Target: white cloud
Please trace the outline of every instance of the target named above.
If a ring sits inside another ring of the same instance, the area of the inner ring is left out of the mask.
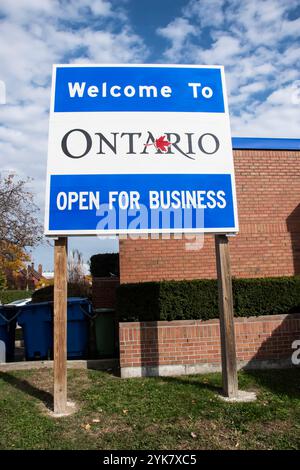
[[[248,94],[247,95],[259,92],[265,89],[266,87],[265,82],[262,81],[260,82],[257,81],[247,85],[241,87],[239,91],[242,96],[244,92],[245,93]]]
[[[219,36],[212,46],[208,49],[192,48],[196,54],[196,58],[203,63],[208,64],[215,64],[232,63],[238,55],[239,56],[242,52],[242,47],[239,40],[236,38],[231,36],[224,34]]]
[[[177,18],[166,26],[165,28],[158,28],[157,33],[171,42],[173,46],[166,51],[165,55],[167,59],[170,59],[176,62],[177,58],[183,53],[185,44],[189,36],[196,33],[195,27],[191,25],[187,19],[181,18]]]
[[[68,1],[50,0],[21,0],[11,1],[3,0],[1,3],[1,11],[10,17],[16,22],[20,24],[30,24],[33,18],[44,16],[54,21],[60,17],[69,20],[77,20],[82,19],[85,13],[90,12],[95,16],[101,16],[106,17],[116,13],[111,9],[111,4],[109,0],[72,0]]]
[[[232,116],[232,129],[234,135],[256,135],[268,137],[299,137],[300,114],[298,101],[289,99],[293,89],[296,94],[300,76],[299,72],[300,52],[297,41],[300,31],[299,18],[294,18],[290,15],[299,5],[297,0],[286,2],[279,0],[264,0],[257,2],[250,0],[200,0],[190,0],[182,12],[181,17],[172,20],[162,31],[167,31],[175,24],[179,24],[179,20],[189,24],[199,33],[185,36],[184,47],[177,47],[177,38],[165,35],[169,42],[164,56],[171,61],[204,64],[225,64],[226,78],[229,94],[229,105]],[[161,35],[162,27],[157,31]],[[256,98],[259,91],[260,99]]]
[[[0,79],[6,83],[7,104],[0,107],[1,166],[13,168],[23,176],[29,173],[38,181],[45,178],[48,125],[48,113],[50,98],[50,81],[53,63],[61,63],[71,56],[74,63],[79,58],[86,62],[140,62],[147,54],[142,39],[132,32],[122,10],[113,11],[110,2],[105,0],[72,0],[68,2],[60,2],[56,0],[19,0],[15,2],[8,0],[1,0],[0,11],[5,17],[0,20],[0,60],[1,66]],[[94,29],[88,26],[87,15],[90,21],[99,18],[109,18],[113,14],[112,23],[101,23]],[[44,198],[44,187],[37,196],[41,206]],[[73,28],[70,20],[79,20],[83,23]]]
[[[298,104],[293,103],[293,96],[294,90],[292,85],[276,91],[270,94],[265,101],[253,103],[250,107],[245,109],[243,113],[239,116],[232,116],[231,121],[232,128],[235,130],[234,135],[239,136],[266,137],[290,137],[292,138],[299,137],[299,113],[300,99]]]
[[[41,208],[41,219],[43,214],[46,168],[48,127],[48,113],[50,101],[50,83],[53,63],[61,63],[69,60],[95,63],[126,62],[143,62],[147,56],[147,51],[141,38],[132,31],[123,9],[112,6],[111,2],[106,0],[72,0],[68,1],[50,0],[0,0],[0,79],[6,83],[6,104],[0,106],[0,151],[1,171],[14,171],[21,177],[31,176],[35,178],[32,187],[36,196],[36,201]],[[116,242],[102,242],[104,247],[116,246]]]
[[[209,26],[220,27],[224,23],[225,19],[225,14],[223,9],[225,2],[224,0],[191,0],[188,4],[183,11],[183,15],[189,18],[197,18],[202,28]]]

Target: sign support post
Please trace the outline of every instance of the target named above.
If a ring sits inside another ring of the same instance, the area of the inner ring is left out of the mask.
[[[237,368],[234,327],[233,308],[232,281],[228,240],[227,235],[215,235],[216,262],[217,267],[218,287],[219,310],[220,318],[221,347],[222,365],[222,373],[223,389],[224,395],[230,399],[234,399],[238,397],[238,389]]]
[[[54,354],[54,415],[64,415],[67,411],[67,237],[60,237],[55,240],[54,267]]]

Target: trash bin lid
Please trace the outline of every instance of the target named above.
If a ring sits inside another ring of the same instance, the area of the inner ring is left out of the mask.
[[[111,313],[115,312],[115,309],[113,308],[98,308],[94,309],[94,312],[97,313]]]
[[[88,298],[78,297],[69,297],[68,296],[67,301],[69,304],[75,303],[73,304],[78,303],[89,303],[89,302]]]

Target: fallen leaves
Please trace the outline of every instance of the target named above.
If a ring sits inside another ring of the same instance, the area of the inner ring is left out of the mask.
[[[81,426],[84,430],[89,431],[91,429],[91,425],[88,423],[86,424],[82,424]]]
[[[91,424],[89,423],[82,423],[80,427],[86,431],[90,431],[91,429]],[[93,418],[91,421],[91,423],[96,424],[100,423],[102,421],[98,418]]]

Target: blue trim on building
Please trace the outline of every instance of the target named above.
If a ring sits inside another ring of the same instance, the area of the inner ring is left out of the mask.
[[[268,150],[300,150],[300,139],[278,138],[259,138],[237,137],[232,137],[232,143],[233,149],[237,150],[242,149],[250,149],[255,150],[253,149]]]

